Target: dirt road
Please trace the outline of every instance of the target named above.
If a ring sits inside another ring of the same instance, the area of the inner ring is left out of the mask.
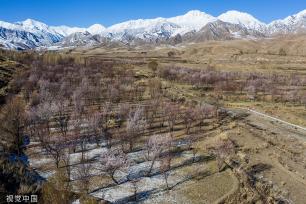
[[[302,129],[300,130],[306,131],[306,128],[298,125],[293,124],[277,118],[275,117],[273,117],[263,113],[250,109],[245,109],[252,113],[254,113],[261,116],[268,118],[275,121],[280,122],[287,125],[291,126],[295,128]]]

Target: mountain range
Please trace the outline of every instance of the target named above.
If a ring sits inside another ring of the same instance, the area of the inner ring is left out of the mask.
[[[253,39],[269,37],[281,34],[292,34],[306,32],[306,10],[305,10],[281,20],[275,20],[268,24],[264,23],[247,13],[236,11],[229,11],[216,17],[197,10],[192,10],[183,15],[169,18],[141,19],[128,21],[113,25],[107,28],[99,24],[95,24],[87,28],[63,26],[50,26],[38,21],[30,19],[21,22],[11,23],[0,21],[0,47],[22,50],[27,49],[59,49],[65,47],[87,46],[117,44],[128,45],[138,45],[146,43],[155,44],[176,44],[184,42],[196,42],[210,40],[227,40],[239,38],[249,38]]]

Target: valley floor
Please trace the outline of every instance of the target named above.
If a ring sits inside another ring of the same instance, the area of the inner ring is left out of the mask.
[[[26,152],[30,160],[30,165],[51,183],[60,188],[57,181],[59,172],[69,170],[65,182],[69,184],[69,190],[75,203],[82,202],[84,195],[103,203],[205,203],[209,204],[214,203],[246,204],[251,203],[288,203],[305,204],[306,193],[306,112],[303,96],[306,89],[306,56],[292,54],[292,47],[286,56],[276,54],[274,44],[269,42],[239,41],[230,42],[211,42],[204,44],[186,45],[179,47],[139,48],[82,48],[60,51],[59,55],[73,57],[63,60],[55,54],[45,53],[44,58],[48,66],[37,66],[34,75],[18,96],[27,100],[26,110],[30,112],[33,120],[28,129],[33,131],[33,138]],[[53,148],[64,158],[57,163]],[[34,121],[43,114],[49,116],[48,120]],[[97,138],[99,128],[103,129],[102,137]],[[138,126],[132,132],[133,123],[137,122]],[[43,138],[44,134],[49,135],[47,139]],[[270,91],[273,84],[275,92]],[[61,137],[69,138],[62,141]],[[279,43],[286,45],[287,41]],[[287,96],[288,91],[293,95]],[[52,60],[61,62],[56,64]]]

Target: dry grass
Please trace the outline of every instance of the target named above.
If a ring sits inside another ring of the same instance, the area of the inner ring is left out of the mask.
[[[224,105],[231,108],[251,108],[279,118],[280,119],[284,120],[297,125],[306,126],[306,111],[305,106],[299,105],[293,105],[281,103],[263,102],[254,102],[248,101],[250,102],[225,102]]]

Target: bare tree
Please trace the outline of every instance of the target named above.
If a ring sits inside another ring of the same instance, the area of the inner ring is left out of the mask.
[[[116,82],[111,82],[113,83],[108,84],[107,93],[107,97],[110,103],[111,102],[119,102],[120,100],[120,93],[119,84],[115,84],[119,82],[114,81]]]
[[[300,100],[301,101],[301,105],[302,103],[306,108],[306,92],[303,92]]]
[[[54,161],[57,168],[59,168],[60,160],[61,162],[64,152],[64,148],[63,150],[64,142],[63,144],[64,139],[58,135],[54,135],[54,131],[51,131],[51,126],[50,124],[56,109],[56,108],[53,103],[45,102],[43,102],[36,107],[28,111],[28,117],[31,121],[31,123],[29,127],[30,130],[31,128],[31,133],[34,137],[38,139],[42,147],[46,152],[46,153],[52,157]]]
[[[53,103],[43,102],[44,103],[40,103],[34,111],[37,113],[35,113],[39,119],[39,123],[45,124],[46,125],[48,130],[50,130],[50,123],[52,116],[53,118],[55,108]]]
[[[93,167],[92,163],[88,160],[88,159],[86,155],[83,159],[81,156],[80,161],[80,162],[76,167],[76,177],[79,181],[80,183],[80,187],[82,192],[87,193],[89,192],[90,183],[91,175],[92,177],[91,171]]]
[[[162,132],[162,128],[164,127],[165,122],[168,118],[167,114],[166,116],[167,110],[166,111],[167,106],[166,103],[162,102],[159,107],[160,107],[160,116],[161,114],[160,119],[160,133]]]
[[[48,122],[44,123],[47,125],[42,124],[41,128],[39,129],[37,133],[43,148],[52,156],[55,161],[56,167],[59,168],[60,161],[64,161],[69,163],[69,158],[62,157],[66,154],[65,149],[67,146],[67,142],[70,142],[67,134],[70,116],[66,113],[68,105],[68,101],[56,101],[50,104],[50,106],[46,106],[41,109],[39,113],[43,118],[47,120],[48,116],[50,121],[50,119],[54,119],[55,124],[53,132],[50,127]],[[46,109],[44,109],[48,107],[51,109],[48,112]],[[66,170],[70,172],[70,168]],[[69,165],[66,166],[69,168]]]
[[[197,117],[195,110],[193,108],[187,107],[186,111],[184,112],[183,117],[185,125],[186,130],[186,134],[189,134],[190,133],[190,129],[192,125],[192,124],[196,119],[196,115]]]
[[[111,125],[111,123],[112,105],[110,102],[106,102],[108,103],[105,103],[101,110],[99,118],[101,125],[101,130],[103,134],[104,138],[106,141],[108,148],[111,148],[112,140],[112,135],[109,130]]]
[[[8,102],[3,108],[1,112],[0,125],[1,140],[0,143],[4,150],[8,152],[17,154],[19,156],[23,154],[23,146],[24,126],[26,117],[25,112],[25,105],[23,101],[17,98],[16,98],[8,101]]]
[[[228,161],[235,152],[235,148],[233,143],[231,140],[227,139],[228,140],[220,140],[216,145],[214,148],[213,153],[216,155],[218,167],[219,171],[222,171],[226,166],[230,166],[229,165]]]
[[[175,104],[167,103],[165,107],[169,129],[170,132],[173,132],[174,128],[174,127],[179,116],[179,111],[180,111],[178,106]]]
[[[41,102],[49,103],[50,104],[52,102],[53,96],[49,90],[50,83],[48,83],[50,82],[45,80],[41,80],[38,82],[39,86],[39,97]]]
[[[133,148],[133,147],[135,140],[139,135],[144,133],[146,126],[146,120],[144,116],[144,112],[143,108],[139,107],[134,111],[130,112],[128,117],[127,122],[126,133],[127,131],[126,137],[127,143],[128,141],[130,152]]]
[[[136,201],[138,200],[137,195],[139,186],[138,185],[139,179],[137,178],[131,178],[133,179],[129,179],[132,185],[133,193],[133,201],[137,202]]]
[[[205,123],[205,119],[207,119],[211,117],[211,115],[212,117],[215,111],[213,106],[208,104],[200,104],[202,105],[198,106],[197,111],[199,115],[200,120],[201,118],[200,128],[202,128],[202,127]]]
[[[55,162],[56,168],[59,168],[60,162],[62,159],[65,152],[63,146],[63,141],[58,137],[51,137],[48,133],[49,131],[44,127],[43,127],[37,132],[39,139],[40,137],[40,142],[43,148],[47,153],[49,155],[53,158],[54,162]]]
[[[65,164],[65,166],[67,173],[68,178],[70,179],[71,170],[70,163],[70,159],[71,149],[72,151],[71,145],[74,144],[72,141],[71,135],[68,135],[69,128],[71,120],[70,115],[67,111],[68,110],[69,102],[68,100],[61,100],[59,99],[54,102],[55,106],[55,114],[54,118],[55,122],[55,127],[56,133],[59,132],[61,136],[60,141],[65,144],[63,152],[63,161]],[[65,150],[68,149],[68,151]]]
[[[33,107],[31,108],[30,109],[26,111],[27,124],[26,125],[27,130],[26,130],[30,135],[31,139],[37,140],[39,139],[35,138],[36,136],[35,132],[36,133],[38,126],[39,128],[39,122],[40,124],[39,118],[37,114],[36,108]]]
[[[147,172],[147,175],[150,175],[153,169],[155,163],[160,157],[162,152],[164,151],[168,151],[168,153],[169,153],[172,141],[171,136],[168,134],[164,134],[166,135],[153,135],[147,140],[146,145],[146,149],[145,158],[147,161],[151,161],[151,163]]]
[[[149,92],[152,99],[156,99],[161,97],[160,96],[162,95],[162,84],[160,80],[156,78],[153,78],[148,81]]]
[[[193,162],[195,162],[195,158],[198,151],[197,140],[198,142],[198,136],[193,134],[192,135],[188,135],[186,139],[186,142],[189,150],[191,150],[193,155]]]
[[[78,88],[77,87],[73,93],[72,98],[72,100],[73,104],[76,111],[77,112],[81,115],[84,113],[85,109],[84,95],[84,91],[83,88],[79,87]]]
[[[245,89],[247,93],[248,98],[252,100],[255,100],[257,96],[257,90],[255,85],[250,85],[245,88]]]
[[[130,111],[130,105],[127,103],[121,103],[119,106],[118,111],[118,115],[119,127],[121,127],[123,123],[127,118]]]
[[[78,139],[79,140],[82,133],[82,126],[83,120],[81,116],[80,116],[78,112],[75,111],[71,113],[71,126],[73,129],[71,132],[73,135],[74,140],[78,142],[76,143],[79,144],[79,143]],[[76,146],[77,146],[76,144],[75,149],[73,149],[73,152],[77,151],[76,150]]]
[[[64,138],[68,137],[67,136],[68,129],[70,120],[70,116],[67,112],[69,103],[67,100],[58,100],[54,102],[54,113],[55,111],[54,119],[56,123],[56,125],[55,127],[62,136]]]
[[[117,184],[119,184],[115,177],[115,173],[121,168],[125,167],[128,165],[128,161],[124,152],[120,149],[116,148],[111,148],[113,149],[109,149],[104,153],[102,154],[99,160],[100,165],[99,169],[103,172],[109,175],[113,182]]]
[[[169,172],[171,168],[171,164],[172,156],[173,155],[169,154],[167,156],[161,159],[160,171],[163,175],[166,185],[166,189],[169,190],[169,184],[168,182]]]
[[[294,89],[295,90],[291,90],[285,93],[285,101],[287,101],[293,103],[299,100],[298,90]]]
[[[89,116],[90,117],[88,121],[88,126],[90,133],[92,133],[94,135],[95,141],[98,148],[100,145],[100,139],[102,138],[103,132],[103,128],[101,127],[102,119],[102,115],[96,111]]]
[[[89,142],[89,138],[90,136],[88,131],[88,127],[84,127],[86,120],[85,120],[81,118],[77,116],[79,115],[74,115],[74,119],[73,119],[71,124],[73,128],[74,137],[73,138],[81,148],[81,159],[84,160],[85,153],[87,149],[87,143]],[[75,149],[72,151],[75,152]]]

